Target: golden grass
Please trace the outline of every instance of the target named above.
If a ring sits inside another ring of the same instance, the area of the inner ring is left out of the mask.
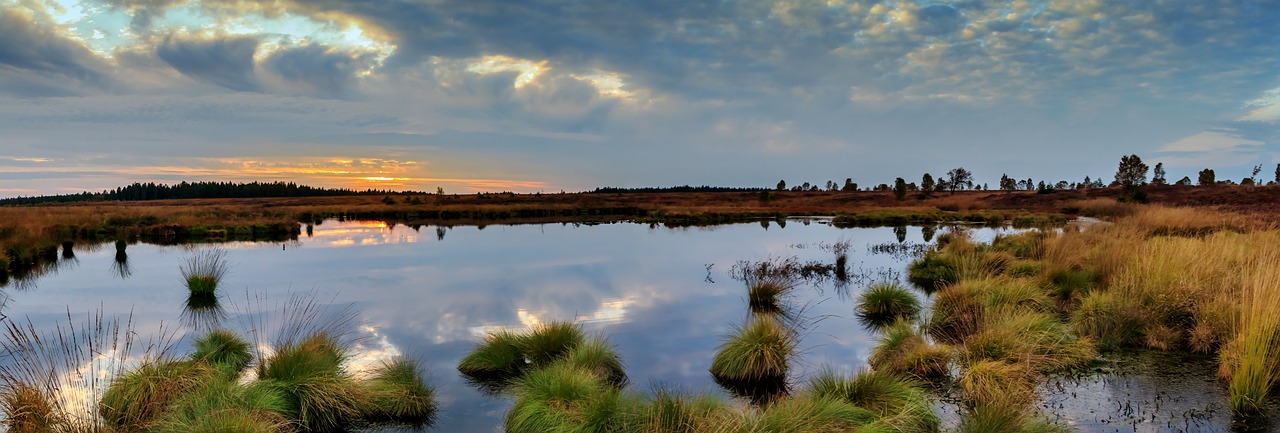
[[[1280,256],[1274,253],[1254,257],[1259,263],[1245,278],[1240,290],[1242,304],[1236,325],[1236,336],[1238,343],[1234,345],[1235,352],[1224,358],[1226,364],[1231,364],[1228,386],[1231,406],[1234,411],[1246,413],[1259,413],[1265,406],[1265,400],[1280,379],[1280,320],[1276,320],[1280,312],[1280,269],[1274,265],[1280,262]]]

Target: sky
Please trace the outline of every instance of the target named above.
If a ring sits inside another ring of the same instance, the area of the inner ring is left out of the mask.
[[[556,192],[608,187],[703,185],[758,187],[849,179],[866,186],[964,167],[993,187],[1002,175],[1048,181],[1113,178],[1121,155],[1138,154],[1150,167],[1162,161],[1171,181],[1213,167],[1219,179],[1240,180],[1261,164],[1261,180],[1272,180],[1280,155],[1280,1],[967,1],[943,2],[835,0],[529,0],[0,0],[0,197],[104,190],[133,182],[228,181],[292,181],[316,186],[472,193],[477,191]]]

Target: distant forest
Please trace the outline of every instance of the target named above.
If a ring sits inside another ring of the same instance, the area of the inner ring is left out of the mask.
[[[682,186],[664,187],[646,187],[632,188],[610,187],[599,187],[587,193],[666,193],[677,192],[681,193],[686,192],[756,192],[768,189],[766,188],[743,188],[735,187],[695,186],[683,185]]]
[[[26,205],[48,203],[88,202],[97,201],[138,201],[176,199],[216,198],[302,197],[365,195],[382,195],[395,193],[390,191],[374,190],[357,191],[348,189],[318,188],[289,182],[249,183],[215,182],[182,182],[177,184],[135,183],[127,186],[95,193],[89,192],[61,195],[10,198],[0,199],[0,205]]]

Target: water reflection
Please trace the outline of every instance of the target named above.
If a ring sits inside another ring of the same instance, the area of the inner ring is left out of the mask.
[[[39,326],[52,326],[69,312],[104,310],[120,314],[136,311],[133,321],[144,336],[163,322],[183,321],[193,329],[235,324],[260,331],[261,336],[276,335],[248,310],[280,310],[260,307],[301,288],[326,305],[350,305],[361,315],[351,328],[356,334],[357,359],[366,366],[400,353],[424,359],[442,402],[436,431],[489,432],[500,426],[510,401],[492,398],[472,388],[456,371],[457,361],[491,330],[522,329],[555,320],[578,321],[588,332],[605,334],[627,365],[627,374],[637,384],[664,382],[692,391],[720,392],[707,370],[721,338],[742,322],[749,303],[743,285],[727,275],[734,263],[792,257],[801,262],[835,263],[837,256],[820,245],[848,240],[847,293],[830,293],[831,284],[809,284],[796,290],[794,302],[810,317],[823,317],[805,330],[792,379],[800,382],[823,367],[852,372],[864,367],[874,340],[853,317],[850,303],[869,281],[898,280],[911,254],[871,254],[871,246],[889,243],[911,251],[919,245],[898,238],[933,240],[939,227],[867,228],[837,229],[815,218],[808,224],[775,220],[706,228],[671,228],[633,224],[574,225],[570,224],[435,227],[437,242],[421,242],[416,228],[375,223],[329,221],[311,226],[311,235],[286,244],[239,242],[217,246],[228,251],[232,269],[219,287],[226,307],[193,301],[175,272],[183,255],[178,247],[120,243],[94,252],[86,245],[73,245],[74,254],[83,267],[69,266],[40,274],[40,290],[7,291],[13,305]],[[262,299],[246,299],[249,309],[231,302],[245,292],[264,293]],[[970,229],[975,238],[988,238],[1008,230]],[[108,265],[119,278],[103,278],[100,270]]]

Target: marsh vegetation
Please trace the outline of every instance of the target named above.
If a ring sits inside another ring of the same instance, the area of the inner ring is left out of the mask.
[[[1214,364],[1210,387],[1224,397],[1188,408],[1189,419],[1220,424],[1220,418],[1195,418],[1219,405],[1243,426],[1266,426],[1276,407],[1271,244],[1280,239],[1268,226],[1248,218],[1146,206],[1084,203],[1113,222],[1088,228],[989,231],[927,225],[927,228],[837,229],[792,219],[784,230],[757,224],[669,230],[638,225],[448,228],[448,240],[413,227],[315,224],[314,239],[286,245],[230,244],[222,257],[235,271],[225,273],[208,298],[176,283],[174,272],[209,248],[167,248],[123,242],[99,253],[90,242],[73,242],[52,254],[61,271],[44,274],[47,285],[9,293],[19,296],[14,305],[62,295],[73,312],[99,307],[99,295],[133,293],[119,287],[137,285],[137,302],[159,298],[189,331],[165,356],[141,356],[150,344],[132,344],[126,368],[98,381],[99,396],[106,395],[111,376],[130,381],[126,389],[153,387],[165,404],[139,402],[139,397],[117,390],[111,408],[166,407],[158,412],[46,405],[38,386],[9,386],[4,404],[22,408],[11,431],[49,419],[86,419],[146,431],[201,431],[211,409],[254,432],[286,426],[293,429],[344,430],[396,420],[413,427],[446,418],[441,431],[491,430],[492,422],[504,424],[512,431],[617,429],[618,431],[1060,431],[1075,423],[1080,431],[1098,431],[1101,420],[1151,423],[1168,415],[1143,404],[1144,421],[1082,412],[1120,411],[1128,401],[1070,412],[1073,397],[1048,385],[1110,377],[1110,363],[1137,349],[1200,354]],[[314,329],[281,330],[262,350],[250,343],[247,367],[233,341],[260,342],[263,336],[225,330],[227,320],[243,315],[225,305],[228,287],[345,286],[348,302],[391,316],[380,326],[392,330],[374,341],[411,342],[409,335],[426,335],[413,349],[431,362],[433,388],[391,385],[428,365],[397,361],[395,356],[381,369],[334,369],[334,360],[349,366],[370,348],[353,349],[350,340]],[[474,281],[476,273],[465,273],[469,258],[453,259],[463,246],[512,274]],[[311,245],[343,232],[333,245],[377,245],[326,256]],[[442,395],[440,418],[398,403]],[[572,241],[562,248],[520,243],[545,231]],[[703,264],[706,257],[770,257],[740,261],[726,269]],[[470,397],[448,371],[460,371],[481,393],[497,397]],[[64,279],[82,275],[92,291],[66,293]],[[52,329],[47,314],[33,318],[27,333]],[[643,298],[612,291],[645,281]],[[172,390],[128,377],[167,377]],[[679,248],[635,239],[687,239]],[[599,258],[621,254],[628,266],[600,264]],[[635,256],[616,252],[616,244],[636,245]],[[377,237],[350,238],[351,231],[370,229]],[[523,259],[491,255],[514,247]],[[519,307],[520,316],[506,317],[492,312]],[[207,379],[237,375],[236,385]],[[1223,424],[1202,425],[1204,431],[1224,431]],[[531,272],[524,262],[552,269]],[[430,282],[405,275],[432,275]]]

